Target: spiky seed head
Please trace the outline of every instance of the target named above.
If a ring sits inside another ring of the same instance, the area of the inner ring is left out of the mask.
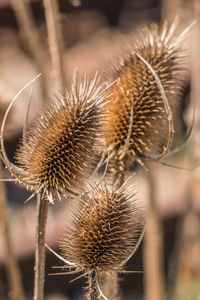
[[[95,189],[93,193],[85,193],[79,201],[74,201],[70,209],[70,213],[66,221],[66,231],[60,245],[62,255],[65,259],[70,261],[78,266],[79,270],[88,271],[95,270],[101,272],[121,269],[125,260],[129,258],[137,243],[144,226],[144,211],[136,200],[136,194],[132,187],[128,186],[128,184],[124,184],[120,189],[114,188],[111,190],[106,186],[102,186]]]
[[[90,165],[95,156],[95,150],[98,145],[103,117],[103,106],[107,95],[105,86],[99,83],[100,77],[97,73],[90,83],[87,75],[82,82],[76,77],[74,80],[71,91],[66,93],[65,97],[58,97],[50,102],[46,108],[32,123],[27,129],[25,140],[19,147],[16,154],[16,159],[19,165],[24,171],[25,176],[24,182],[29,185],[38,187],[43,186],[43,189],[52,192],[58,192],[78,185],[83,177],[87,175],[90,169]]]
[[[180,37],[177,37],[174,31],[177,25],[176,22],[168,29],[166,21],[161,31],[159,31],[158,26],[154,24],[149,28],[144,28],[127,52],[121,59],[121,63],[112,73],[112,77],[116,82],[111,89],[111,95],[107,107],[109,113],[106,118],[105,131],[106,143],[110,152],[114,151],[120,156],[124,149],[129,130],[130,130],[130,136],[128,146],[128,151],[132,153],[134,157],[142,157],[162,152],[164,146],[166,145],[168,137],[168,118],[160,90],[158,84],[155,79],[155,77],[147,66],[138,56],[135,51],[148,62],[158,76],[166,94],[173,115],[174,115],[182,93],[185,81],[185,62],[183,59],[183,53],[179,48]],[[133,114],[131,127],[130,128],[131,113]]]

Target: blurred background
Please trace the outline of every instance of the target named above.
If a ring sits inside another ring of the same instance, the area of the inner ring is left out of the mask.
[[[195,107],[195,123],[189,145],[181,152],[166,162],[172,165],[178,165],[188,170],[182,170],[161,165],[150,164],[152,178],[154,178],[153,191],[158,217],[163,234],[161,245],[163,249],[163,272],[161,271],[163,279],[163,299],[188,300],[200,300],[200,175],[198,167],[200,163],[199,136],[200,56],[200,0],[58,0],[62,38],[59,51],[62,57],[59,70],[56,70],[51,54],[53,50],[49,46],[50,38],[47,27],[43,1],[0,0],[0,116],[1,120],[10,101],[23,86],[41,71],[43,76],[33,84],[32,100],[29,120],[34,117],[47,99],[58,94],[59,86],[56,82],[64,78],[65,85],[69,88],[75,67],[82,74],[86,72],[93,74],[98,69],[105,69],[117,59],[128,42],[134,43],[133,35],[140,28],[153,22],[161,24],[165,18],[171,23],[176,15],[180,15],[179,32],[184,29],[195,19],[197,22],[187,36],[183,44],[190,58],[187,84],[182,103],[182,107],[177,125],[176,145],[180,145],[183,141],[187,130],[191,123],[192,115]],[[12,240],[12,247],[19,263],[26,299],[32,299],[33,287],[35,216],[35,199],[24,205],[24,202],[30,194],[22,187],[8,181],[5,185],[1,184],[1,198],[5,191],[9,224]],[[83,299],[85,282],[82,278],[70,283],[76,275],[52,276],[47,275],[54,271],[52,267],[60,264],[57,258],[47,251],[47,262],[45,291],[46,299],[51,300]],[[143,242],[128,264],[127,270],[144,270],[144,274],[125,274],[120,276],[121,289],[125,300],[135,299],[160,300],[152,297],[147,290],[154,289],[153,285],[148,287],[149,277],[145,275],[143,260],[144,251]],[[12,108],[6,125],[5,140],[6,149],[9,159],[13,161],[16,148],[21,137],[29,90],[26,89]],[[68,203],[64,201],[53,206],[49,210],[47,229],[47,243],[55,249],[63,229],[63,223]],[[4,241],[4,226],[0,228],[0,300],[13,299],[9,287],[9,277],[6,270],[7,254]],[[141,199],[148,205],[152,192],[152,182],[150,185],[144,170],[138,166],[137,179]],[[9,178],[8,171],[3,169],[3,178]],[[154,272],[152,268],[152,279],[154,282]],[[64,73],[64,76],[59,75],[59,71]]]

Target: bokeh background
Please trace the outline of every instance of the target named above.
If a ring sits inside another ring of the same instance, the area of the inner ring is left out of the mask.
[[[150,184],[145,172],[140,166],[136,166],[139,195],[147,207],[153,190],[156,205],[156,209],[163,232],[163,239],[164,293],[166,299],[185,300],[200,300],[200,176],[198,167],[200,163],[199,146],[200,68],[200,0],[64,0],[60,0],[59,5],[61,26],[63,38],[62,52],[63,56],[62,66],[65,74],[65,85],[69,88],[75,67],[81,74],[88,72],[92,74],[97,70],[106,69],[118,60],[126,44],[134,42],[134,34],[140,28],[153,22],[161,24],[165,18],[171,23],[178,14],[180,18],[178,32],[187,27],[195,18],[196,23],[185,39],[183,47],[187,49],[187,54],[189,58],[189,67],[187,84],[176,126],[177,131],[175,145],[183,143],[187,130],[190,126],[193,112],[195,112],[195,125],[188,145],[183,151],[167,160],[168,165],[185,167],[185,170],[161,165],[150,165],[150,173],[155,182]],[[41,108],[45,100],[49,97],[54,97],[59,91],[54,70],[52,64],[43,2],[38,0],[27,1],[29,12],[33,25],[29,29],[19,16],[16,3],[24,2],[20,0],[0,0],[0,115],[1,119],[10,101],[25,84],[39,73],[43,73],[42,79],[38,80],[33,84],[32,99],[29,120],[33,118]],[[35,200],[23,205],[29,194],[24,188],[11,182],[1,186],[1,195],[5,187],[13,249],[19,263],[26,299],[31,299],[33,291],[35,214]],[[55,270],[51,268],[60,264],[57,258],[47,251],[47,262],[45,292],[46,299],[51,300],[83,299],[85,282],[83,278],[70,282],[75,276],[70,275],[60,276],[53,276],[47,275]],[[147,278],[143,264],[144,248],[142,243],[133,258],[129,261],[127,269],[140,271],[144,269],[144,274],[139,273],[120,276],[121,289],[125,300],[139,299],[158,300],[147,298]],[[10,113],[6,127],[5,138],[6,150],[11,161],[13,161],[16,148],[21,137],[29,90],[23,92]],[[68,204],[64,201],[51,207],[48,218],[47,243],[55,249],[64,227],[65,210]],[[7,253],[5,248],[3,228],[0,232],[0,299],[4,300],[13,298],[9,290],[9,279],[6,271]],[[10,177],[5,168],[2,176]],[[152,268],[152,281],[155,274]],[[38,43],[33,45],[35,38]]]

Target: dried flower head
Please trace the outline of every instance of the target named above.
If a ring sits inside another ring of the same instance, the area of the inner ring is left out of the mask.
[[[84,275],[88,274],[91,281],[92,273],[97,280],[98,275],[103,272],[118,271],[122,270],[124,265],[136,250],[143,235],[144,229],[144,211],[138,203],[136,199],[136,194],[132,187],[127,182],[119,189],[115,187],[110,191],[107,185],[94,188],[93,192],[83,194],[80,200],[74,201],[70,209],[70,213],[67,218],[66,231],[60,245],[62,256],[66,261],[70,261],[70,266],[76,269],[74,271],[83,271]]]
[[[112,79],[117,81],[111,88],[111,95],[107,107],[109,113],[106,118],[105,131],[106,144],[108,148],[108,152],[115,154],[115,158],[119,160],[127,154],[128,158],[153,158],[153,155],[158,158],[163,157],[170,149],[174,132],[173,123],[173,119],[175,112],[183,91],[185,76],[185,62],[183,59],[183,51],[179,49],[179,45],[185,34],[191,26],[178,36],[174,33],[177,25],[177,19],[169,29],[166,21],[160,32],[158,26],[154,24],[149,28],[144,28],[134,42],[134,46],[131,46],[125,55],[121,58],[121,62],[117,69],[112,73]]]
[[[103,116],[103,106],[107,95],[105,86],[100,83],[100,77],[97,72],[91,83],[86,75],[82,83],[76,75],[70,92],[66,92],[65,97],[58,97],[50,102],[46,108],[31,124],[26,130],[26,134],[16,153],[16,159],[19,167],[15,167],[8,162],[7,165],[12,175],[16,177],[19,182],[24,184],[28,187],[33,187],[37,193],[41,189],[51,198],[52,193],[58,193],[70,189],[79,184],[81,179],[86,176],[95,157],[95,150],[98,144]],[[6,162],[6,155],[4,151],[4,159]]]

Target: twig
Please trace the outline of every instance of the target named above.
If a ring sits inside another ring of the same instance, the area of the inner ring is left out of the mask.
[[[63,41],[61,28],[60,23],[59,9],[58,2],[57,0],[44,0],[45,13],[47,26],[48,33],[49,47],[50,49],[53,68],[54,74],[58,84],[61,89],[62,89],[66,86],[63,64]]]
[[[19,266],[14,253],[13,248],[10,230],[10,226],[8,218],[8,207],[7,209],[5,190],[3,182],[0,182],[0,217],[2,230],[2,234],[4,239],[5,245],[5,251],[7,254],[7,259],[6,263],[8,278],[10,284],[11,294],[11,298],[14,300],[23,300],[25,299],[24,294]],[[2,165],[0,161],[0,174],[2,174]]]
[[[150,199],[148,219],[144,241],[144,275],[145,297],[146,300],[160,300],[164,299],[164,288],[163,255],[163,238],[162,223],[159,217],[156,206],[155,199],[156,186],[154,170],[151,168],[148,169],[150,170],[146,173],[149,184],[150,194]]]
[[[44,63],[44,57],[43,50],[41,46],[36,28],[31,10],[28,2],[24,0],[12,0],[12,6],[16,16],[16,18],[18,22],[22,37],[26,42],[29,50],[36,64],[38,69],[43,75],[41,78],[42,88],[42,90],[44,101],[48,101],[48,91],[47,78],[47,74]]]
[[[36,240],[35,259],[35,263],[34,284],[34,300],[43,300],[44,298],[44,292],[45,270],[45,239],[46,225],[48,210],[49,201],[45,199],[44,194],[45,193],[39,193],[37,197],[36,216]]]

